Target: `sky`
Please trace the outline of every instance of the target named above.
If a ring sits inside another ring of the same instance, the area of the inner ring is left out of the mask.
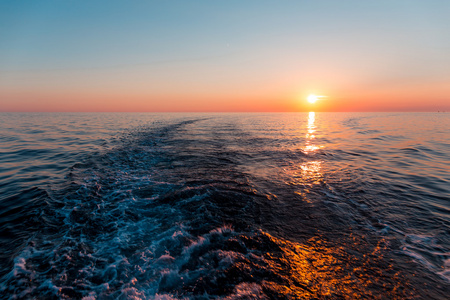
[[[450,1],[428,0],[327,1],[315,0],[279,1],[244,1],[240,0],[214,1],[178,0],[156,1],[101,1],[49,0],[33,1],[0,0],[0,111],[56,111],[197,112],[340,111],[450,111]],[[314,104],[305,101],[310,94],[323,96]]]

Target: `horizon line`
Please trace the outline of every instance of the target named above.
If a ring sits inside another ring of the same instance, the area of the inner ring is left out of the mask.
[[[307,110],[302,111],[0,111],[0,113],[306,113],[310,112],[325,113],[446,113],[450,112],[445,110],[412,110],[408,111],[398,110],[376,110],[370,111],[366,110],[356,111],[323,111]]]

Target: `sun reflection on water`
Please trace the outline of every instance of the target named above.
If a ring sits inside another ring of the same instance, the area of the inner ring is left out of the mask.
[[[282,253],[277,255],[269,252],[265,255],[269,268],[275,271],[282,280],[274,281],[268,279],[263,283],[268,290],[277,291],[279,295],[283,295],[290,299],[359,299],[364,298],[379,299],[401,299],[406,297],[400,289],[403,283],[396,275],[392,276],[389,286],[383,286],[383,278],[392,273],[391,266],[383,262],[383,256],[380,252],[380,245],[362,245],[359,239],[355,240],[355,248],[362,247],[367,251],[365,255],[355,255],[347,251],[345,246],[334,246],[319,237],[312,238],[305,243],[295,243],[272,236],[268,233],[264,233],[271,242],[279,246]],[[285,273],[286,266],[289,266],[289,273]]]
[[[308,120],[308,124],[307,126],[308,130],[306,136],[307,139],[312,139],[316,137],[312,134],[315,132],[315,124],[314,126],[315,120],[315,112],[309,112]]]
[[[308,119],[307,128],[307,132],[305,136],[306,138],[306,145],[302,148],[303,152],[307,154],[313,152],[317,151],[320,147],[314,144],[313,141],[315,138],[316,127],[315,122],[315,112],[309,112]]]
[[[300,169],[293,175],[296,177],[300,177],[299,179],[303,180],[303,182],[310,186],[315,184],[319,184],[322,180],[323,176],[321,172],[322,166],[322,160],[315,160],[311,161],[309,160],[300,165]],[[305,145],[302,149],[302,152],[308,155],[311,155],[317,152],[322,147],[318,145],[314,142],[316,138],[316,123],[315,112],[309,112],[305,138],[306,138]]]
[[[285,169],[287,175],[286,182],[289,185],[297,186],[300,188],[294,192],[299,195],[303,201],[310,203],[312,202],[309,194],[311,193],[311,188],[322,183],[324,179],[322,168],[323,161],[318,153],[324,147],[317,144],[317,131],[320,132],[320,125],[318,131],[315,112],[309,112],[306,126],[301,129],[302,135],[305,134],[302,145],[299,149],[303,155],[301,160],[296,161],[292,161],[290,167]]]

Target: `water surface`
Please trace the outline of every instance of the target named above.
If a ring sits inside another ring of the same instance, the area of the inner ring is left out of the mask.
[[[0,119],[0,291],[4,298],[143,299],[256,299],[390,298],[446,299],[450,284],[450,171],[450,116],[444,113],[335,113],[249,114],[122,114],[103,113],[73,114],[1,113]]]

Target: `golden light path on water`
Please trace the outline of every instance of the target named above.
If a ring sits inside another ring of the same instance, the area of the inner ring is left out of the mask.
[[[402,286],[403,284],[398,276],[392,269],[392,265],[384,259],[385,244],[383,240],[376,242],[368,242],[364,235],[354,234],[350,232],[335,235],[335,240],[331,240],[320,233],[302,242],[285,239],[263,232],[273,243],[277,244],[281,251],[281,255],[270,252],[266,253],[267,262],[272,270],[281,277],[283,284],[278,281],[267,280],[262,284],[268,289],[293,299],[350,299],[371,298],[376,299],[386,297],[390,299],[400,299],[405,296]],[[320,185],[327,185],[323,169],[324,162],[318,152],[325,147],[318,144],[317,138],[324,134],[323,129],[316,122],[316,112],[309,112],[305,126],[298,131],[300,136],[304,133],[304,143],[297,148],[303,153],[305,158],[298,164],[292,163],[289,167],[284,169],[286,178],[284,183],[296,189],[294,193],[300,197],[299,208],[303,205],[310,206],[317,205],[312,195]],[[391,277],[388,281],[385,276]]]
[[[306,137],[306,144],[304,148],[303,147],[303,152],[307,154],[317,151],[317,150],[321,148],[313,143],[316,136],[315,135],[316,128],[315,125],[315,112],[310,112],[309,114],[308,121]]]
[[[268,238],[279,246],[283,254],[274,256],[271,252],[266,254],[270,268],[282,278],[282,284],[268,280],[262,283],[265,287],[291,299],[359,299],[363,298],[380,299],[387,297],[391,299],[401,299],[399,291],[401,284],[396,277],[386,285],[383,279],[384,273],[391,272],[392,265],[379,266],[383,259],[382,255],[383,247],[379,245],[369,248],[362,245],[358,237],[350,237],[354,250],[363,247],[368,252],[362,257],[356,257],[347,251],[348,245],[333,245],[320,237],[311,238],[305,243],[295,243],[266,234]]]
[[[307,181],[310,185],[319,184],[323,177],[321,173],[321,169],[322,161],[320,160],[305,161],[301,166],[301,174],[302,179]],[[303,153],[308,154],[306,155],[312,154],[322,148],[314,143],[316,137],[315,132],[316,132],[315,117],[315,112],[309,112],[308,117],[307,132],[305,136],[306,140],[305,145],[302,149]]]
[[[306,183],[310,186],[320,183],[323,177],[321,171],[322,161],[319,159],[312,160],[307,160],[302,164],[300,166],[300,170],[294,173],[293,176],[299,179],[301,183]],[[305,154],[311,156],[316,152],[323,147],[318,145],[315,143],[316,133],[315,116],[315,112],[309,112],[308,119],[306,127],[305,144],[300,150]]]
[[[299,164],[292,164],[290,168],[286,169],[288,177],[286,183],[289,185],[298,186],[299,188],[295,193],[301,197],[303,201],[310,203],[311,201],[307,194],[310,192],[310,188],[321,183],[323,179],[323,175],[321,172],[323,160],[319,159],[306,159]],[[317,145],[316,141],[316,116],[315,112],[309,112],[305,128],[299,128],[300,134],[305,133],[304,145],[300,145],[299,149],[307,158],[315,158],[315,154],[324,146]]]

